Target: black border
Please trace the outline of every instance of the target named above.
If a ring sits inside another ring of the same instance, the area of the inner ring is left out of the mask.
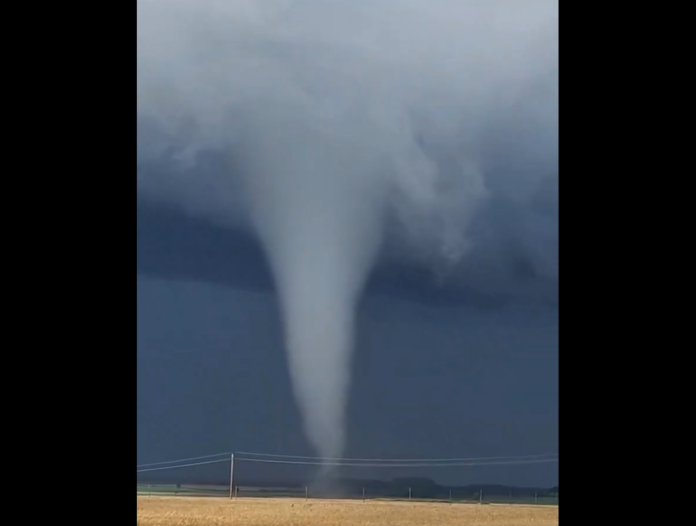
[[[5,26],[19,29],[7,51],[22,66],[4,80],[16,90],[5,108],[18,110],[16,125],[7,127],[17,146],[6,150],[20,164],[5,175],[26,188],[5,191],[6,206],[13,203],[14,218],[7,231],[24,226],[13,254],[22,254],[24,266],[15,268],[27,275],[17,297],[25,301],[23,333],[44,338],[40,345],[13,344],[20,367],[6,365],[5,372],[12,384],[21,386],[12,403],[22,401],[29,412],[8,427],[17,431],[19,453],[35,464],[28,475],[18,474],[39,491],[31,494],[29,512],[38,524],[84,519],[96,523],[132,521],[132,487],[126,482],[126,464],[132,461],[132,445],[127,438],[132,420],[133,374],[131,357],[133,345],[130,286],[126,265],[132,254],[132,232],[127,216],[132,197],[132,70],[133,45],[130,4],[87,4],[28,4],[25,12],[9,14]],[[21,280],[8,271],[11,283]]]

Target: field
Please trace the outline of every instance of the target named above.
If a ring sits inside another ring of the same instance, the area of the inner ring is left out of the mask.
[[[453,525],[484,526],[522,526],[530,523],[536,526],[557,526],[559,521],[558,506],[531,506],[427,503],[403,502],[329,500],[310,500],[287,498],[241,498],[234,500],[215,498],[187,497],[137,496],[137,526],[356,526],[448,526]]]

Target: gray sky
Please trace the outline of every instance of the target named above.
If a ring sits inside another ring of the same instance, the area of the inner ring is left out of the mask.
[[[389,162],[390,199],[385,243],[359,311],[348,422],[348,456],[414,455],[436,457],[519,455],[558,451],[558,70],[557,1],[466,2],[464,6],[442,1],[402,3],[376,1],[371,7],[314,1],[276,2],[138,0],[138,463],[151,462],[231,450],[309,454],[287,373],[274,287],[264,257],[249,228],[239,155],[247,155],[243,134],[266,114],[282,113],[323,128],[360,148],[377,148]],[[426,474],[442,481],[556,485],[558,464],[531,465],[432,470]]]

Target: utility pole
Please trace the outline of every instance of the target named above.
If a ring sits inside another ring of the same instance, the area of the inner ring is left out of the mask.
[[[234,496],[234,453],[231,454],[230,463],[230,480],[229,493],[229,497],[231,500]]]

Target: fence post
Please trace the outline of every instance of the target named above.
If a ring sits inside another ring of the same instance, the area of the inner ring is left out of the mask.
[[[482,504],[482,498],[483,492],[481,488],[479,498],[479,504]]]
[[[538,493],[535,493],[535,504],[539,503],[538,502]]]
[[[365,500],[365,489],[363,486],[362,491],[362,499],[364,503]]]
[[[305,499],[308,500],[308,488],[306,485],[305,490]]]
[[[412,495],[412,490],[410,486],[409,488],[409,501],[411,501]]]
[[[449,500],[451,504],[452,502],[452,491],[450,488],[449,493]]]
[[[151,497],[151,484],[148,484],[148,497]]]

